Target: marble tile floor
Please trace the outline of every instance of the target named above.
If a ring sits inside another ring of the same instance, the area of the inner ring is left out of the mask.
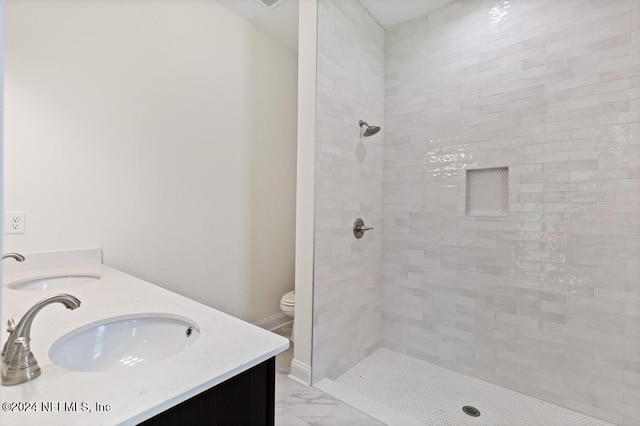
[[[293,346],[276,357],[276,395],[275,422],[276,426],[371,426],[382,425],[384,424],[317,389],[301,385],[288,378],[293,354]],[[291,334],[291,325],[273,331],[288,338]]]

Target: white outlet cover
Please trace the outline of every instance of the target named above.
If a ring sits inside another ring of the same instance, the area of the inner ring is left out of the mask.
[[[5,234],[23,234],[25,231],[25,211],[6,211],[4,218],[4,230]]]

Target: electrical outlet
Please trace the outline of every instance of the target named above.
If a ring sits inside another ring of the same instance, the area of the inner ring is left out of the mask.
[[[19,211],[13,211],[9,212],[5,212],[5,221],[4,219],[5,227],[5,234],[21,234],[25,233],[25,212]]]

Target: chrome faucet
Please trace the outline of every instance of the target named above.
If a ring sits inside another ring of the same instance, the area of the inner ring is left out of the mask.
[[[2,364],[2,385],[8,386],[20,384],[36,378],[42,373],[30,349],[30,332],[32,323],[36,315],[43,307],[56,302],[64,304],[67,308],[72,310],[78,308],[81,302],[74,296],[67,294],[56,294],[48,297],[33,305],[24,315],[16,326],[12,318],[8,323],[8,328],[9,336],[4,346],[1,354]]]
[[[18,253],[6,253],[2,255],[2,258],[3,260],[7,258],[12,258],[19,262],[21,262],[25,260],[25,257],[22,255]]]

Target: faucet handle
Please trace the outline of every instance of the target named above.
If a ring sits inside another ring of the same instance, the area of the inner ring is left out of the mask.
[[[9,337],[3,346],[0,356],[4,359],[5,354],[7,351],[8,346],[8,342],[11,340],[10,338],[16,328],[15,320],[12,318],[7,321],[7,332],[9,333]]]

